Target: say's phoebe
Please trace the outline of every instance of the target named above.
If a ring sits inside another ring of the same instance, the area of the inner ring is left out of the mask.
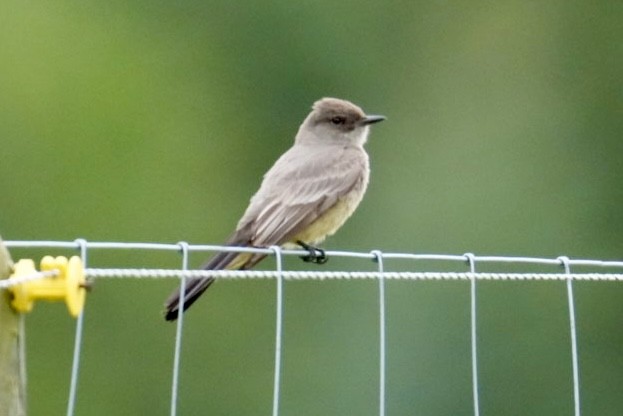
[[[226,244],[231,246],[256,247],[283,246],[287,247],[300,246],[311,252],[303,260],[323,263],[327,260],[323,251],[313,247],[330,235],[334,234],[352,214],[362,199],[369,181],[369,159],[364,147],[369,131],[369,125],[384,120],[384,115],[366,115],[361,108],[348,101],[334,98],[324,98],[314,103],[312,110],[300,127],[292,147],[282,155],[265,175],[259,190],[251,199],[249,206]],[[264,258],[266,254],[219,252],[202,267],[206,270],[235,269],[249,269]],[[191,306],[195,301],[213,282],[213,277],[187,280],[184,299],[184,310]],[[165,320],[174,320],[178,317],[180,293],[178,288],[166,301]]]

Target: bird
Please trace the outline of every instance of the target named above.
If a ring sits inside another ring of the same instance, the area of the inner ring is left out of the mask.
[[[368,155],[364,148],[372,124],[385,120],[385,115],[366,115],[360,107],[347,100],[327,97],[314,102],[311,111],[299,127],[292,146],[282,154],[264,176],[259,189],[254,195],[230,238],[226,242],[226,246],[249,247],[261,247],[280,246],[285,248],[302,247],[310,253],[301,257],[306,261],[321,264],[327,261],[326,253],[316,246],[335,233],[353,213],[361,201],[368,185],[370,172]],[[180,288],[173,292],[166,301],[164,317],[168,321],[174,321],[202,295],[214,281],[213,277],[190,278],[185,283],[183,309],[180,313]],[[201,267],[205,270],[246,270],[254,266],[264,258],[267,254],[232,252],[217,253]]]

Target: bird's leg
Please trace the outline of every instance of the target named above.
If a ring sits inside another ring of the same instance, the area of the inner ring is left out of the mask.
[[[309,252],[309,254],[300,257],[303,261],[318,264],[323,264],[327,262],[328,258],[326,255],[324,250],[313,246],[306,243],[302,241],[298,240],[296,243]]]

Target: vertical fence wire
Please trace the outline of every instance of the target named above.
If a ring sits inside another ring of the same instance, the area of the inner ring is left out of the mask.
[[[378,265],[379,279],[378,278],[379,290],[379,416],[385,416],[385,411],[386,381],[385,377],[386,373],[386,334],[385,301],[385,284],[384,273],[383,254],[380,250],[376,250],[371,253]]]
[[[577,342],[576,321],[573,288],[573,280],[569,277],[566,282],[570,328],[570,335],[572,358],[573,386],[574,410],[574,416],[581,416],[580,403],[579,380],[579,364]],[[570,265],[570,261],[568,257],[562,256],[559,259],[563,266],[566,274],[571,275]]]
[[[281,360],[283,322],[283,277],[282,252],[280,246],[272,246],[271,249],[275,252],[277,277],[276,282],[276,319],[275,342],[274,386],[273,393],[273,403],[272,416],[278,416],[279,412],[280,392]]]
[[[179,380],[181,353],[182,344],[183,324],[184,320],[183,315],[186,286],[186,277],[182,276],[180,280],[180,292],[177,321],[174,352],[173,367],[172,373],[171,392],[170,415],[175,416],[177,413],[177,406],[179,386]],[[182,257],[182,270],[188,270],[189,258],[189,245],[185,242],[178,243]]]
[[[75,335],[73,359],[71,374],[69,393],[67,409],[67,416],[74,416],[75,404],[77,393],[79,368],[81,356],[81,350],[84,319],[84,308],[77,318]],[[78,239],[74,241],[78,246],[80,250],[80,254],[84,267],[87,268],[87,241],[84,239]]]
[[[470,280],[470,319],[471,341],[472,374],[473,403],[475,416],[479,416],[480,412],[479,401],[478,366],[477,353],[477,319],[476,296],[476,287],[477,281],[475,275],[476,271],[475,262],[475,255],[471,253],[464,254],[469,264],[471,276]]]

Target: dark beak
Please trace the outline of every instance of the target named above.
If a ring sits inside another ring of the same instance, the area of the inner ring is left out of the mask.
[[[386,117],[381,115],[366,115],[361,121],[363,125],[368,125],[372,124],[377,123],[386,119]]]

